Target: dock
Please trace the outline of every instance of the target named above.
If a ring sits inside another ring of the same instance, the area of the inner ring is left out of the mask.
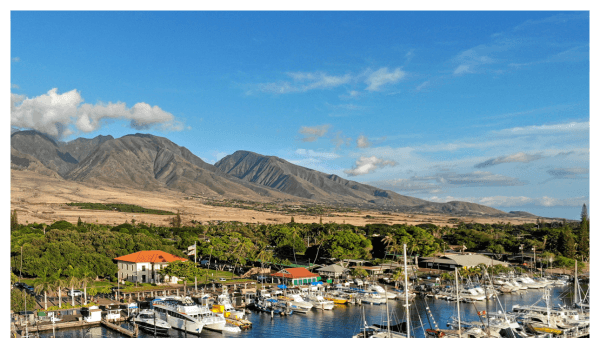
[[[123,335],[130,337],[137,337],[138,331],[136,325],[134,331],[129,330],[115,324],[109,322],[105,319],[103,319],[102,321],[101,319],[101,324],[113,330],[118,332]]]

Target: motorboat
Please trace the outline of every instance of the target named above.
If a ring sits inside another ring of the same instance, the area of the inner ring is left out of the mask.
[[[167,335],[169,330],[172,326],[166,321],[160,318],[153,310],[147,309],[145,310],[141,310],[137,316],[132,321],[141,329],[147,331],[151,333],[155,332],[162,335]]]
[[[334,301],[328,300],[326,300],[323,296],[319,295],[312,294],[307,296],[307,301],[308,301],[312,304],[314,309],[328,310],[332,310],[334,306]]]
[[[230,332],[242,332],[239,327],[228,326],[223,314],[213,312],[206,306],[199,305],[193,302],[190,297],[163,297],[152,300],[152,305],[157,313],[161,313],[161,318],[165,319],[174,328],[195,333],[194,327],[201,325],[205,328],[211,330],[221,332],[225,331]],[[190,325],[192,326],[191,332]],[[197,333],[200,333],[201,329]]]

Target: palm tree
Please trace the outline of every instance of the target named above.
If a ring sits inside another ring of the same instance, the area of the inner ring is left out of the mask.
[[[292,245],[294,257],[295,264],[297,264],[297,262],[295,252],[295,241],[294,241],[298,234],[298,230],[296,226],[295,225],[292,225],[290,226],[291,230],[292,240]],[[293,220],[292,222],[292,224],[293,224]],[[293,219],[293,217],[291,218]]]
[[[58,293],[57,293],[59,301],[59,308],[63,307],[62,306],[61,288],[65,287],[66,286],[66,282],[62,279],[61,280],[60,275],[62,270],[60,269],[52,276],[53,280],[52,284],[53,288],[57,288],[58,289]]]
[[[80,279],[78,277],[79,272],[76,268],[69,267],[69,276],[67,279],[67,284],[70,288],[71,290],[72,306],[74,306],[74,287],[78,285],[80,283]]]
[[[397,268],[399,269],[396,269],[392,277],[392,279],[395,283],[395,288],[397,288],[398,284],[399,281],[404,279],[404,274],[403,269]]]
[[[84,289],[84,305],[88,304],[87,303],[87,287],[88,283],[90,283],[96,278],[93,278],[93,273],[88,267],[84,267],[82,271],[80,281]]]
[[[35,283],[35,285],[34,289],[36,293],[40,293],[43,292],[44,294],[44,306],[47,311],[47,292],[52,290],[53,288],[54,276],[48,274],[47,267],[44,271],[43,275],[39,276]]]

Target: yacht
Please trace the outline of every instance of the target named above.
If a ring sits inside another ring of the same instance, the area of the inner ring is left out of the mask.
[[[225,331],[230,332],[241,332],[240,328],[235,326],[227,325],[225,318],[222,314],[214,313],[206,306],[199,305],[193,302],[190,297],[163,297],[153,300],[152,304],[156,312],[161,314],[161,319],[165,319],[174,328],[191,332],[195,332],[190,330],[190,325],[194,325],[191,321],[196,321],[198,326],[201,324],[204,328],[215,331],[221,332]],[[187,329],[184,328],[187,324]],[[200,333],[201,329],[197,332]]]
[[[198,313],[197,307],[190,298],[189,302],[178,297],[160,297],[162,298],[157,298],[152,301],[152,307],[154,311],[159,319],[167,322],[172,328],[200,335],[205,324],[203,322],[201,318],[198,318],[197,312]]]
[[[386,294],[386,290],[382,287],[381,286],[376,284],[373,284],[369,286],[368,290],[373,291],[379,293],[377,294],[386,295],[387,293],[387,298],[390,299],[395,299],[397,298],[397,294],[393,292],[387,292]]]
[[[158,334],[164,335],[168,334],[168,330],[172,327],[167,321],[160,319],[158,315],[152,310],[147,309],[145,310],[141,310],[139,314],[133,319],[133,322],[138,325],[140,329],[153,333],[154,331]]]

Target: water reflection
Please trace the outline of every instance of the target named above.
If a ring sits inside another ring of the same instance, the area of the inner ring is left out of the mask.
[[[332,311],[320,311],[313,310],[305,314],[295,314],[285,317],[276,316],[272,319],[270,314],[259,312],[253,312],[248,315],[248,319],[253,322],[253,328],[239,333],[220,333],[203,330],[201,337],[271,337],[280,338],[303,337],[350,337],[359,331],[361,326],[361,306],[345,305],[337,305]],[[415,305],[411,305],[411,336],[425,338],[424,330],[435,324],[427,317],[426,306],[429,306],[433,318],[440,328],[447,328],[446,324],[452,316],[457,316],[456,303],[442,300],[415,298]],[[473,321],[478,320],[477,311],[511,311],[514,304],[528,305],[540,300],[544,292],[540,289],[504,295],[499,295],[498,301],[494,300],[486,302],[482,301],[472,304],[460,303],[461,317],[464,321]],[[112,337],[119,337],[118,334],[103,327],[95,327],[90,329],[68,330],[57,331],[57,338]],[[383,324],[386,320],[386,305],[364,305],[364,312],[369,324]],[[570,286],[551,288],[553,305],[570,305],[570,298],[560,299],[561,294],[569,297]],[[403,307],[403,302],[393,300],[389,302],[391,323],[405,320],[405,313]],[[170,330],[169,337],[185,338],[186,334],[180,331]],[[139,338],[150,338],[154,335],[141,332]],[[42,333],[41,338],[50,338],[51,332]],[[190,338],[195,336],[187,334]]]

